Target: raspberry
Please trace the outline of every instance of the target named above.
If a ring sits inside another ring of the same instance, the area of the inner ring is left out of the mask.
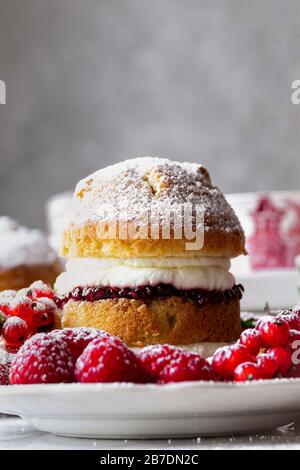
[[[66,328],[59,330],[52,330],[51,335],[55,336],[57,339],[62,340],[67,344],[70,350],[75,362],[90,342],[96,338],[111,337],[108,333],[98,330],[94,328]],[[119,341],[116,337],[115,342]]]
[[[183,351],[179,348],[174,346],[164,345],[158,345],[154,346],[150,346],[143,348],[139,355],[142,364],[144,369],[147,373],[153,382],[156,382],[159,378],[161,372],[169,363],[172,359],[180,356]]]
[[[259,352],[263,344],[262,343],[262,337],[261,332],[255,329],[245,329],[241,334],[238,342],[243,345],[248,349],[251,354],[257,355]]]
[[[4,364],[0,363],[0,385],[9,385],[9,378],[10,364],[8,363]]]
[[[260,368],[257,364],[250,362],[246,362],[237,366],[234,372],[234,379],[236,382],[258,380],[263,378],[263,376],[262,372]]]
[[[269,354],[261,354],[257,356],[256,362],[258,366],[262,372],[263,378],[267,379],[271,379],[274,378],[279,368],[277,362],[274,357]]]
[[[290,329],[287,321],[282,318],[278,317],[274,317],[260,322],[258,329],[261,333],[263,342],[266,346],[275,347],[284,346],[289,344]]]
[[[41,297],[46,297],[52,300],[54,299],[54,292],[49,285],[46,284],[42,281],[36,281],[30,285],[29,289],[30,293],[26,294],[29,296],[33,299],[35,300],[40,298]]]
[[[75,375],[78,381],[90,383],[95,382],[130,382],[141,383],[145,381],[140,362],[136,355],[130,350],[117,338],[111,336],[107,337],[100,337],[93,340],[85,349],[76,362]]]
[[[226,380],[229,380],[233,378],[234,372],[238,365],[244,362],[255,362],[255,358],[248,350],[244,345],[238,343],[231,346],[226,346],[218,349],[213,356],[212,367],[216,375]]]
[[[164,384],[164,383],[188,381],[196,381],[201,380],[206,381],[211,380],[215,380],[215,376],[213,372],[212,368],[206,360],[199,355],[191,352],[181,351],[179,355],[172,358],[169,363],[162,369],[159,375],[158,383]]]
[[[278,366],[278,370],[282,376],[288,372],[288,371],[292,366],[292,358],[291,354],[286,348],[280,347],[276,347],[268,350],[268,354],[272,356],[275,360]]]
[[[57,339],[49,334],[42,333],[38,333],[28,340],[24,344],[20,349],[13,360],[10,372],[10,384],[28,384],[49,383],[72,382],[74,378],[74,364],[70,350],[65,342]]]
[[[286,310],[284,311],[278,315],[278,318],[281,318],[285,320],[288,324],[290,329],[299,330],[300,330],[300,316],[295,312],[288,310]]]
[[[18,317],[10,316],[12,317],[8,317],[4,324],[2,331],[2,335],[4,339],[6,348],[12,352],[18,350],[28,337],[29,335],[29,330],[26,322]]]

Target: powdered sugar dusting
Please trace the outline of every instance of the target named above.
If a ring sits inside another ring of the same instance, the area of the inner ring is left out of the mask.
[[[0,269],[7,269],[23,265],[29,265],[50,264],[56,261],[57,257],[55,253],[50,247],[44,234],[39,230],[22,227],[18,225],[18,223],[4,216],[0,218],[0,244],[1,248],[0,253]]]
[[[220,190],[212,185],[207,170],[201,165],[194,163],[182,163],[156,157],[145,157],[125,161],[100,170],[80,181],[76,187],[69,215],[69,224],[81,226],[90,221],[110,222],[116,220],[120,222],[137,221],[142,224],[149,212],[149,207],[155,207],[157,214],[171,213],[176,214],[183,204],[191,204],[203,207],[205,217],[205,231],[212,229],[229,232],[242,230],[239,221]]]

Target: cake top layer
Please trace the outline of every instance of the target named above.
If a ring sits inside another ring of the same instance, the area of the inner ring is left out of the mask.
[[[0,269],[8,269],[24,265],[44,265],[51,264],[57,260],[57,256],[48,244],[46,237],[40,230],[26,228],[19,225],[18,222],[6,216],[0,216]]]
[[[149,212],[164,216],[168,213],[172,214],[172,223],[184,223],[179,221],[184,205],[201,208],[204,215],[204,228],[202,222],[202,229],[205,233],[214,232],[219,235],[226,234],[234,234],[241,239],[238,254],[244,250],[243,231],[236,215],[222,193],[217,187],[213,186],[208,172],[203,166],[196,163],[178,162],[163,158],[153,157],[146,157],[128,160],[99,170],[80,181],[77,185],[74,193],[65,233],[68,238],[67,231],[90,227],[101,222],[109,227],[112,222],[137,222],[140,228],[149,227]],[[109,238],[108,235],[100,236],[98,231],[98,238]],[[156,219],[151,224],[162,223]],[[68,248],[62,252],[68,256]],[[198,227],[193,219],[194,229]]]
[[[207,219],[213,218],[215,227],[221,230],[241,230],[240,223],[219,189],[212,186],[209,174],[203,166],[195,163],[181,163],[162,158],[152,157],[145,157],[125,161],[97,171],[79,182],[76,187],[73,200],[72,222],[80,224],[88,220],[97,221],[103,218],[111,220],[133,220],[138,218],[148,211],[150,205],[166,210],[179,204],[188,203],[202,205],[205,211]],[[209,230],[209,223],[204,229]]]

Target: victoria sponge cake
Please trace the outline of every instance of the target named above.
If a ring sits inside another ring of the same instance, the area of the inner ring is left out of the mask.
[[[187,345],[208,342],[229,342],[236,339],[240,332],[240,300],[243,290],[242,286],[235,283],[234,277],[230,272],[230,259],[246,252],[244,233],[237,217],[220,190],[212,184],[208,171],[203,166],[196,163],[182,163],[155,157],[145,157],[125,161],[100,170],[83,179],[77,184],[63,234],[61,255],[67,259],[66,270],[57,279],[55,286],[62,327],[74,327],[87,326],[102,329],[120,337],[131,347],[163,343]]]

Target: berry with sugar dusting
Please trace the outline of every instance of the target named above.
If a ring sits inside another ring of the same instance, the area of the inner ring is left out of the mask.
[[[267,379],[271,379],[275,377],[277,372],[279,368],[277,362],[273,356],[267,353],[264,353],[257,356],[256,362],[262,372],[263,378]]]
[[[235,345],[218,348],[213,356],[212,363],[212,367],[216,375],[226,380],[229,380],[233,378],[236,367],[240,364],[244,362],[255,362],[255,358],[245,346],[241,344],[237,343]]]
[[[263,342],[266,346],[273,347],[278,347],[288,345],[289,343],[290,330],[288,322],[283,319],[285,318],[279,317],[273,317],[275,318],[268,319],[260,322],[258,329],[261,333]]]
[[[215,380],[215,376],[211,366],[207,361],[198,354],[192,352],[182,351],[177,357],[173,357],[165,367],[160,371],[158,383],[162,384],[175,382],[190,381],[206,381]]]
[[[52,330],[51,335],[55,336],[57,339],[62,340],[68,345],[74,359],[76,361],[90,342],[94,340],[95,338],[112,337],[112,335],[110,335],[106,332],[98,330],[94,328],[66,328],[58,330]],[[116,338],[114,342],[121,341]]]
[[[246,329],[248,330],[244,330],[241,334],[238,342],[246,347],[252,354],[256,355],[259,353],[260,349],[263,345],[261,332],[255,329]]]
[[[166,345],[156,345],[154,346],[150,346],[143,348],[139,355],[142,364],[144,369],[152,380],[152,381],[156,382],[159,378],[161,372],[165,366],[167,366],[172,359],[179,357],[182,352],[180,348],[174,346]]]
[[[281,318],[285,320],[288,324],[290,329],[296,330],[300,330],[300,317],[297,313],[290,310],[286,310],[284,311],[278,315],[278,318]]]
[[[78,381],[90,383],[97,382],[128,382],[141,383],[145,381],[145,377],[139,360],[135,354],[130,350],[117,338],[111,336],[107,337],[99,337],[90,342],[76,362],[75,375]]]
[[[31,284],[29,288],[30,292],[30,295],[32,299],[38,299],[42,297],[46,297],[52,300],[54,299],[54,292],[52,288],[48,285],[42,281],[35,281],[35,282]]]
[[[242,382],[247,381],[258,380],[263,378],[263,374],[260,368],[257,364],[250,362],[246,362],[237,366],[235,370],[234,371],[234,380],[237,382]]]
[[[11,315],[14,316],[18,317],[24,320],[29,326],[32,322],[35,314],[34,308],[36,304],[28,297],[24,295],[17,295],[12,302],[11,306],[12,310],[12,311]]]
[[[5,290],[0,292],[0,311],[4,312],[7,315],[11,315],[12,312],[11,305],[12,302],[17,293],[15,290]]]
[[[272,348],[267,351],[275,360],[278,366],[278,370],[281,375],[284,375],[291,369],[292,365],[292,355],[288,349],[287,348],[279,347],[276,347]]]
[[[10,384],[34,384],[49,383],[72,382],[74,379],[74,362],[70,351],[66,343],[48,334],[42,333],[38,333],[25,342],[16,355],[12,362],[10,373]]]
[[[33,302],[34,314],[31,324],[33,329],[38,330],[39,328],[43,328],[52,325],[54,321],[56,309],[56,305],[53,300],[47,297],[41,297]]]
[[[30,332],[27,323],[22,319],[18,317],[12,316],[7,318],[3,326],[2,333],[6,348],[10,351],[14,351],[18,350],[28,337]]]

